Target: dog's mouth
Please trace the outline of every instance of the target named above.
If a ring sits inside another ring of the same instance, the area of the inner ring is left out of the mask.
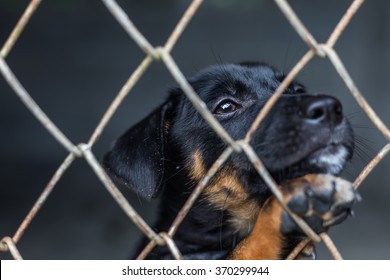
[[[312,173],[316,173],[337,175],[340,174],[351,155],[351,149],[344,145],[335,143],[331,143],[321,147],[309,152],[309,153],[304,155],[294,163],[279,170],[271,172],[277,182],[279,183],[283,181],[296,178]]]

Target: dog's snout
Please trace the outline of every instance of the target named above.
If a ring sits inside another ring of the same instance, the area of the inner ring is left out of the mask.
[[[336,125],[340,124],[343,118],[342,107],[341,103],[335,98],[330,96],[322,95],[318,95],[309,98],[302,102],[300,107],[299,114],[305,121],[316,124],[327,123],[331,125]]]

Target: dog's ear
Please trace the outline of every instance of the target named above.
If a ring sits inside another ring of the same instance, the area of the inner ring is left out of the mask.
[[[165,157],[164,150],[171,119],[169,111],[172,107],[172,102],[167,101],[148,116],[123,134],[114,144],[113,148],[105,156],[103,160],[104,167],[115,177],[135,191],[144,199],[149,200],[156,198],[164,185]]]

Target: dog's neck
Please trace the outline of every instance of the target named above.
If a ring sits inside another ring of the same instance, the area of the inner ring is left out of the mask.
[[[256,199],[256,193],[252,196],[248,195],[244,198],[239,196],[245,194],[238,191],[237,186],[229,186],[230,180],[216,176],[214,180],[205,189],[178,228],[176,233],[174,239],[181,252],[185,255],[195,251],[201,254],[208,251],[208,259],[216,257],[220,258],[220,254],[227,254],[235,247],[237,243],[251,231],[261,203],[261,201]],[[159,217],[155,226],[158,231],[168,231],[179,211],[183,206],[196,186],[198,182],[192,179],[186,169],[175,165],[176,175],[166,180],[160,205]],[[252,186],[253,189],[263,189],[263,184],[257,175],[255,180],[251,178],[241,180],[243,184],[256,184],[257,186]],[[220,194],[213,194],[213,190],[223,189],[223,187],[235,190],[236,193]],[[159,254],[170,254],[168,250],[158,247]],[[184,186],[181,182],[190,182]],[[264,192],[260,195],[264,198]],[[217,204],[215,200],[220,200]]]

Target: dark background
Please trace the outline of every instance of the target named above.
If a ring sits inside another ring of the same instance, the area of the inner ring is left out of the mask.
[[[128,36],[100,1],[43,1],[24,32],[7,58],[8,63],[21,82],[44,111],[74,143],[86,142],[113,98],[145,55]],[[98,180],[85,161],[79,159],[71,166],[20,241],[18,246],[25,259],[123,259],[127,257],[133,244],[137,242],[140,232],[135,228]],[[245,60],[259,60],[268,62],[287,72],[305,52],[307,48],[272,1],[235,1],[211,0],[204,3],[173,50],[172,55],[187,76],[206,66],[219,62],[237,62]],[[65,157],[67,153],[28,111],[0,76],[0,236],[13,235],[18,226]],[[367,1],[336,44],[336,49],[357,85],[379,116],[390,126],[390,96],[389,92],[390,52],[390,1]],[[364,200],[356,206],[356,217],[333,229],[330,235],[346,259],[390,259],[390,158],[386,157],[363,183],[360,190]],[[367,163],[386,142],[360,109],[329,61],[317,58],[299,75],[299,79],[307,85],[310,91],[332,94],[341,99],[358,136],[356,155],[343,176],[353,181]],[[100,158],[115,138],[131,125],[142,118],[164,99],[167,88],[176,85],[163,64],[156,61],[142,78],[120,108],[93,149],[94,153]],[[133,21],[153,45],[162,45],[191,1],[118,1]],[[294,9],[318,41],[325,41],[352,0],[306,1],[291,1]],[[0,1],[0,45],[4,42],[29,1]],[[127,190],[122,188],[123,192],[149,222],[153,221],[155,204],[150,205],[140,201]],[[318,258],[330,258],[329,253],[320,245]],[[10,258],[9,254],[1,253],[0,258]]]

